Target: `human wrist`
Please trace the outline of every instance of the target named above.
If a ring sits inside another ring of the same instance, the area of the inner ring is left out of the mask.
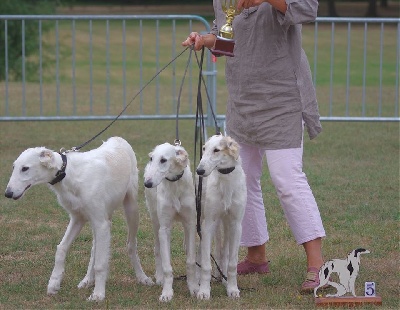
[[[210,49],[213,49],[215,45],[216,37],[217,36],[211,33],[207,33],[209,34],[203,35],[203,38],[204,46]]]

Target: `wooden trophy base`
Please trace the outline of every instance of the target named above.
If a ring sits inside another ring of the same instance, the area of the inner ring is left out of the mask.
[[[380,296],[371,297],[359,296],[355,297],[351,296],[345,296],[343,297],[321,297],[315,298],[315,303],[317,307],[346,307],[348,308],[360,306],[368,304],[375,305],[382,305],[382,300]]]
[[[235,43],[234,40],[228,39],[223,38],[217,35],[215,44],[214,49],[211,49],[212,54],[218,57],[223,56],[234,57],[234,56],[233,52]]]

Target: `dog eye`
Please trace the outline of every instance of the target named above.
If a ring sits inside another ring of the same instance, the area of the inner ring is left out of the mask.
[[[21,171],[24,172],[30,169],[28,168],[30,167],[24,167],[26,166],[22,167]]]
[[[164,158],[163,157],[160,161],[161,163],[165,163],[167,160]]]
[[[205,146],[204,147],[203,145],[202,150],[205,151]]]
[[[220,150],[216,148],[216,150],[215,148],[213,152],[216,153],[220,151]]]

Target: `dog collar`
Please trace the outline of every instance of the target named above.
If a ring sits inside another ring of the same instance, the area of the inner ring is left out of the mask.
[[[66,170],[67,162],[67,158],[65,154],[63,153],[58,153],[61,155],[63,163],[60,170],[58,170],[55,177],[49,184],[53,185],[63,180],[66,175],[65,170]]]
[[[235,166],[228,168],[218,169],[218,173],[219,172],[222,174],[228,174],[232,172],[235,168]]]
[[[182,175],[183,177],[184,171],[184,169],[181,174],[177,175],[171,179],[166,177],[167,180],[173,182],[177,181],[177,180],[181,179]]]

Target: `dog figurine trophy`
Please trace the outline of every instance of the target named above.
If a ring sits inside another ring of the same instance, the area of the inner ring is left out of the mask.
[[[321,267],[318,274],[319,284],[318,286],[314,288],[314,294],[316,305],[325,307],[342,306],[352,307],[365,304],[381,305],[382,301],[380,296],[376,296],[375,291],[375,282],[365,282],[365,296],[356,296],[355,284],[360,268],[361,255],[370,253],[369,249],[359,248],[348,253],[347,257],[343,259],[335,259],[325,262]],[[321,294],[316,294],[319,289],[328,288],[326,287],[331,286],[337,291],[333,294],[326,294],[324,298]],[[349,292],[352,296],[346,296]],[[331,276],[335,273],[335,277]]]
[[[216,38],[215,47],[210,51],[216,56],[227,56],[232,57],[234,56],[233,52],[235,43],[234,39],[234,33],[232,25],[234,18],[241,12],[237,8],[238,0],[220,0],[224,2],[220,4],[226,16],[226,22],[219,31],[219,35]]]

